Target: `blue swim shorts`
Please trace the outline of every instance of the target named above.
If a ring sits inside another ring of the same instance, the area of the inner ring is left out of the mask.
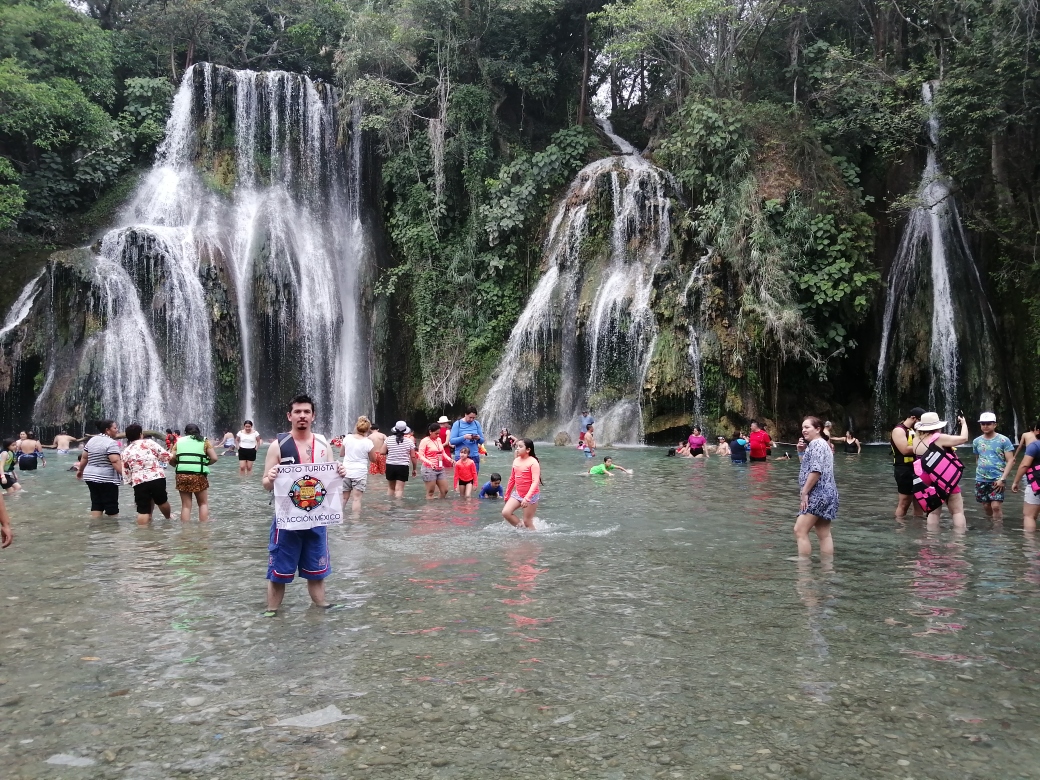
[[[297,571],[302,578],[310,580],[322,580],[332,572],[327,540],[327,530],[324,526],[305,530],[280,530],[272,523],[270,535],[267,579],[273,582],[282,583],[292,582]]]

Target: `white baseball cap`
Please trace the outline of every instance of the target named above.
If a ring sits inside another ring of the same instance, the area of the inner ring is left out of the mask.
[[[983,412],[980,416],[978,422],[981,423],[996,423],[997,419],[995,413],[991,412]]]

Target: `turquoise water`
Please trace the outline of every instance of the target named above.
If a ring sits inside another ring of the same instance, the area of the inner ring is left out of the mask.
[[[797,460],[747,466],[666,458],[659,448],[612,451],[635,475],[592,479],[579,452],[545,446],[540,533],[506,529],[496,504],[474,500],[425,502],[418,482],[395,504],[375,477],[359,520],[332,531],[331,598],[350,607],[324,615],[309,607],[303,584],[291,585],[278,618],[262,619],[269,510],[258,477],[240,478],[231,458],[214,467],[211,523],[134,525],[130,491],[124,489],[122,520],[89,519],[86,488],[64,469],[72,455],[22,479],[28,490],[7,500],[17,539],[0,557],[0,776],[15,778],[332,778],[374,776],[401,778],[743,778],[995,778],[1040,777],[1040,650],[1036,642],[1040,549],[1021,533],[1021,498],[1009,497],[1004,528],[993,528],[968,496],[969,531],[927,531],[919,521],[894,523],[891,469],[877,448],[855,458],[836,456],[842,508],[834,529],[837,552],[833,567],[795,562],[791,527],[797,506]],[[273,724],[332,705],[347,718],[315,729]],[[508,471],[508,455],[492,452],[481,472]]]

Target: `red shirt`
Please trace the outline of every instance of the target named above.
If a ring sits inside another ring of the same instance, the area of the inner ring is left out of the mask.
[[[749,436],[750,448],[750,456],[753,458],[765,458],[768,454],[768,445],[771,444],[771,437],[766,431],[761,430],[751,432]]]
[[[455,463],[455,477],[457,481],[464,482],[475,482],[477,475],[476,463],[469,457],[464,460],[460,460]]]

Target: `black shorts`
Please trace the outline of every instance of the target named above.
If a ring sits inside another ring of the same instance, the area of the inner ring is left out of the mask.
[[[114,483],[92,482],[88,481],[87,484],[91,499],[91,512],[103,512],[111,517],[119,514],[119,485]]]
[[[11,489],[18,481],[16,474],[12,471],[10,472],[3,472],[2,479],[0,479],[0,489]]]
[[[750,461],[753,462],[767,462],[768,460],[768,456],[764,457],[750,457]]]
[[[465,481],[461,480],[458,482],[459,486],[466,486],[475,484],[475,481]]]
[[[22,471],[30,471],[38,469],[38,457],[31,455],[19,455],[17,460],[18,466]]]
[[[138,514],[150,514],[153,508],[152,503],[157,506],[168,502],[167,481],[165,477],[138,484],[133,487],[135,503]]]
[[[257,458],[257,448],[244,448],[240,447],[238,451],[238,461],[247,461],[254,462]]]
[[[913,485],[915,474],[912,464],[906,464],[904,465],[898,465],[894,466],[894,476],[897,486],[897,490],[900,495],[913,495]]]
[[[385,476],[388,481],[398,481],[407,482],[409,478],[410,470],[408,465],[386,464],[386,469]]]

